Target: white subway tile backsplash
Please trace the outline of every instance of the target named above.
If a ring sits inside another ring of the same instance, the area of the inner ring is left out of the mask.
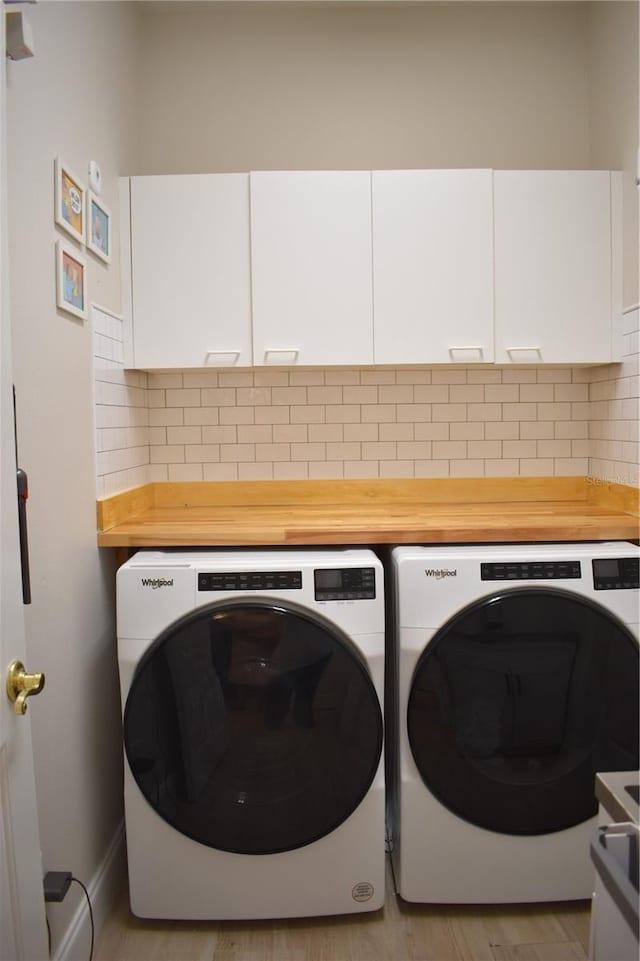
[[[191,388],[183,389],[166,389],[165,393],[166,397],[166,407],[182,407],[184,408],[201,406],[201,389]]]
[[[435,477],[446,477],[450,476],[450,464],[449,460],[429,460],[425,461],[416,461],[414,466],[415,476],[424,478]]]
[[[346,431],[353,428],[358,428],[362,425],[347,425],[333,423],[329,424],[309,424],[308,426],[296,425],[292,426],[289,430],[297,432],[290,437],[291,442],[334,442],[338,443],[348,439],[345,435]],[[280,430],[286,431],[287,427]]]
[[[449,402],[449,388],[447,385],[435,384],[417,385],[414,388],[414,402],[417,404],[445,404]]]
[[[221,461],[221,446],[216,444],[187,444],[185,447],[185,461],[188,463],[212,463]]]
[[[337,461],[315,462],[310,462],[308,466],[308,473],[309,479],[320,480],[326,480],[341,479],[344,475],[344,463],[341,459]]]
[[[379,461],[346,461],[344,464],[344,477],[354,479],[366,479],[379,477]]]
[[[520,394],[520,386],[516,384],[498,384],[496,385],[488,385],[485,389],[485,395],[484,400],[488,403],[516,403],[521,399]]]
[[[343,388],[339,386],[325,387],[327,386],[317,387],[311,386],[307,388],[307,399],[309,404],[314,405],[320,405],[324,404],[339,405],[343,404]]]
[[[238,425],[236,429],[237,433],[237,442],[242,443],[267,444],[272,444],[274,441],[273,433],[275,429],[270,425]],[[292,428],[284,428],[289,430]]]
[[[203,466],[203,481],[234,481],[238,479],[238,463],[217,463],[205,464]]]
[[[221,407],[236,406],[236,390],[233,388],[214,387],[216,388],[205,388],[198,392],[201,398],[198,404],[181,405],[184,406],[199,406],[200,404],[204,407]],[[168,398],[166,406],[181,406],[171,404]]]
[[[485,439],[485,423],[474,421],[467,422],[454,422],[450,424],[449,433],[451,440],[466,440],[481,441]]]
[[[203,481],[203,463],[195,463],[193,464],[168,464],[168,480],[174,482],[180,482]]]
[[[272,388],[266,387],[238,387],[236,390],[236,402],[238,406],[270,406],[272,403]]]
[[[467,421],[467,404],[432,404],[432,420],[436,422],[440,422]]]
[[[305,413],[311,410],[305,407],[293,408],[282,406],[280,407],[258,407],[255,411],[255,424],[287,424],[297,422],[293,412],[300,412],[301,418],[298,422],[303,423],[310,422],[302,418]],[[323,408],[315,408],[320,418],[323,418]]]
[[[176,427],[170,426],[166,428],[167,444],[171,445],[182,444],[200,444],[202,441],[202,428],[198,426]]]
[[[296,405],[305,405],[308,403],[307,392],[308,388],[304,387],[275,387],[271,389],[272,391],[272,405],[285,405],[289,406]]]
[[[520,439],[526,440],[535,439],[539,440],[544,439],[554,439],[555,435],[555,425],[553,421],[546,421],[525,421],[520,424]]]
[[[185,388],[196,388],[209,389],[218,387],[219,384],[217,372],[206,370],[204,371],[184,371],[182,375],[182,386]]]
[[[532,403],[506,403],[502,405],[503,409],[503,419],[507,421],[535,421],[538,417],[538,406],[543,406]]]
[[[324,479],[338,478],[557,475],[586,473],[621,483],[637,483],[639,397],[638,310],[625,315],[627,357],[621,363],[592,368],[492,367],[277,369],[156,372],[125,371],[121,362],[123,322],[94,309],[97,493],[104,497],[149,480]]]
[[[264,481],[273,479],[273,462],[257,462],[253,463],[241,462],[238,465],[238,479],[248,481]]]
[[[415,476],[414,469],[414,461],[391,460],[393,461],[379,461],[379,476],[383,478],[412,478]]]
[[[292,387],[299,386],[324,386],[325,382],[325,373],[321,370],[292,370],[288,376],[288,385]],[[282,384],[281,386],[286,386],[286,384]]]
[[[536,402],[554,402],[554,384],[523,384],[519,385],[519,401],[523,403]]]
[[[274,469],[274,479],[279,480],[303,480],[309,478],[309,464],[306,462],[293,463],[295,462],[290,462],[286,463],[278,463],[273,465]]]
[[[391,439],[382,437],[382,427],[394,427],[397,425],[386,425],[374,423],[356,423],[352,424],[346,423],[343,426],[343,438],[345,442],[354,441],[369,441],[374,442],[378,440]]]
[[[185,460],[185,448],[181,445],[163,445],[165,446],[151,447],[149,451],[149,458],[151,463],[183,463]]]
[[[218,374],[218,385],[222,388],[243,388],[252,387],[254,383],[253,372],[220,371]]]
[[[485,399],[485,387],[481,385],[452,385],[449,389],[449,401],[452,403],[483,403]]]
[[[502,442],[503,456],[510,459],[519,458],[536,458],[538,453],[537,448],[537,441],[533,440],[524,440],[512,441],[506,440]]]
[[[324,420],[328,423],[357,423],[368,418],[361,417],[361,411],[367,410],[368,411],[376,409],[373,405],[361,408],[361,405],[353,404],[345,405],[328,405],[324,408],[325,414]]]
[[[255,446],[255,460],[258,462],[286,462],[291,460],[291,446],[287,443],[257,443]]]
[[[414,426],[414,436],[415,440],[448,440],[450,436],[450,426],[448,422],[440,422],[438,423],[416,423]]]
[[[572,458],[572,442],[569,440],[539,440],[537,443],[537,457]]]
[[[454,460],[450,461],[451,476],[458,477],[479,477],[484,476],[484,460]]]
[[[484,424],[485,439],[490,440],[516,440],[520,438],[520,431],[522,426],[517,422],[489,421]]]
[[[410,422],[415,423],[422,423],[431,421],[432,417],[432,404],[427,404],[416,403],[414,404],[401,404],[396,406],[396,418],[390,417],[390,422],[397,418],[397,421],[404,423]]]
[[[493,422],[498,422],[503,420],[503,405],[500,403],[486,403],[482,404],[467,404],[467,419],[470,421]]]
[[[391,386],[378,386],[378,401],[380,405],[393,404],[412,404],[414,400],[414,387],[410,385],[395,385]]]
[[[291,443],[290,448],[292,461],[322,461],[326,460],[326,448],[324,443],[317,442],[315,443]]]
[[[288,386],[290,382],[293,387],[298,382],[293,379],[293,375],[301,373],[293,370],[290,375],[282,371],[257,369],[254,373],[254,383],[255,387],[279,387]]]
[[[365,460],[392,460],[396,458],[396,442],[362,442],[362,458]]]
[[[366,438],[370,440],[391,441],[414,441],[414,424],[411,422],[402,422],[400,423],[382,423],[377,425],[378,437]],[[369,427],[376,425],[365,425]]]
[[[221,425],[227,425],[254,424],[256,420],[256,411],[260,409],[256,407],[221,407],[219,413]]]
[[[344,386],[342,389],[342,397],[340,402],[348,405],[353,404],[376,404],[378,401],[378,388],[375,386]]]

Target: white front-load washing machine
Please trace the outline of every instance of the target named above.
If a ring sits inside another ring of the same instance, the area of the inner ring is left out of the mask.
[[[394,871],[398,893],[409,901],[443,903],[500,903],[590,898],[594,884],[589,845],[597,820],[595,772],[638,769],[638,574],[640,547],[619,543],[394,548],[391,555],[396,653],[396,706],[392,714],[398,746],[397,764],[389,771]]]
[[[370,550],[221,550],[181,552],[140,551],[119,569],[117,577],[118,656],[122,697],[125,758],[124,792],[131,907],[136,916],[185,919],[248,919],[324,915],[376,910],[383,905],[385,854],[383,732],[384,643],[385,639],[383,572],[380,561]]]

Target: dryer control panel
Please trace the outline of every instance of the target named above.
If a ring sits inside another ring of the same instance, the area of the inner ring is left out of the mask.
[[[640,558],[610,558],[592,559],[593,570],[594,590],[601,590],[638,589],[640,585]]]
[[[338,600],[375,599],[375,568],[336,568],[334,569],[314,569],[315,599],[319,601]]]
[[[577,561],[527,562],[481,563],[481,580],[537,580],[572,579],[581,577],[581,563]]]
[[[239,591],[302,590],[302,571],[243,571],[241,572],[222,572],[208,573],[202,572],[198,574],[198,591],[217,591],[222,592]]]

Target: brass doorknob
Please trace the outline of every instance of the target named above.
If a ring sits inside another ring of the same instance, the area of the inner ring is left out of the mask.
[[[30,696],[39,694],[44,687],[45,677],[43,673],[29,674],[25,672],[24,666],[20,660],[14,660],[10,665],[7,672],[6,690],[9,699],[14,705],[14,712],[19,715],[24,715],[27,709],[26,699]]]

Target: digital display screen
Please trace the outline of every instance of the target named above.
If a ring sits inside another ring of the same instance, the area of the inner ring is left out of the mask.
[[[335,570],[315,570],[315,579],[316,587],[322,590],[332,590],[339,589],[342,585],[342,574],[341,570],[333,569]]]
[[[615,559],[593,559],[594,574],[598,577],[609,578],[615,578],[619,577],[619,562]]]

